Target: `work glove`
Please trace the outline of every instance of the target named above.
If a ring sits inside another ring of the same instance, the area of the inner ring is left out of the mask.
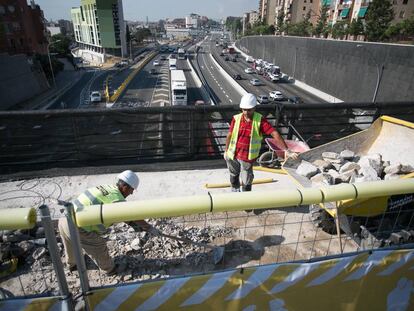
[[[298,154],[290,150],[285,150],[285,159],[286,161],[289,157],[290,158],[294,160],[296,160],[298,158]]]

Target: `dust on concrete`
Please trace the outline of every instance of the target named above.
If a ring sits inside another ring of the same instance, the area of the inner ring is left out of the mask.
[[[294,207],[290,208],[268,210],[259,216],[242,211],[194,215],[149,221],[154,225],[166,232],[188,237],[196,241],[225,247],[223,260],[215,265],[211,257],[211,250],[191,245],[178,244],[165,238],[143,237],[141,233],[133,233],[127,225],[122,223],[112,226],[108,238],[108,248],[115,261],[124,264],[125,270],[114,276],[108,277],[98,269],[93,261],[87,258],[88,276],[92,287],[196,273],[204,273],[224,269],[305,259],[339,253],[338,241],[335,237],[315,229],[308,216],[307,207]],[[56,219],[63,216],[56,200],[72,200],[86,189],[101,184],[114,184],[117,174],[101,174],[99,175],[81,175],[14,181],[0,184],[0,208],[37,207],[41,204],[47,204],[52,211],[52,216]],[[229,188],[205,189],[205,183],[221,183],[229,181],[227,169],[150,172],[138,172],[140,179],[139,189],[126,200],[135,201],[205,194],[229,192]],[[49,258],[46,253],[33,267],[34,262],[21,266],[16,273],[1,281],[0,287],[7,289],[17,296],[42,293],[58,290],[57,281]],[[274,178],[277,182],[252,186],[254,191],[272,191],[281,192],[285,189],[297,188],[295,184],[288,176],[265,172],[255,171],[255,178]],[[80,284],[77,272],[70,273],[66,270],[69,286],[74,293],[79,291]],[[355,250],[355,245],[348,243],[348,250]],[[60,253],[64,261],[63,249],[60,244]],[[134,249],[130,246],[134,242]]]

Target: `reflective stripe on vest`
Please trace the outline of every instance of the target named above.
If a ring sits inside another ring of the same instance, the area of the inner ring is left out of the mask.
[[[248,157],[249,160],[253,160],[257,158],[259,154],[261,148],[261,144],[263,136],[260,132],[260,127],[262,116],[260,113],[254,112],[253,116],[251,133]],[[241,119],[244,115],[241,113],[234,116],[235,121],[227,153],[228,158],[233,159],[235,155],[237,142]]]
[[[75,212],[79,211],[91,205],[106,204],[118,202],[125,200],[122,194],[119,190],[117,186],[109,185],[104,185],[88,189],[77,198],[73,202],[76,207]],[[82,227],[85,231],[92,232],[92,231],[99,232],[105,231],[106,227],[102,224],[98,225]]]

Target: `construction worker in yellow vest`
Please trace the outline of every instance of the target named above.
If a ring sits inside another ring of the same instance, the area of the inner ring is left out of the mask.
[[[243,191],[251,191],[254,177],[253,172],[253,164],[259,155],[263,138],[263,134],[272,136],[279,144],[285,148],[287,156],[295,158],[298,156],[289,150],[284,140],[281,136],[261,114],[255,112],[257,101],[255,95],[248,93],[241,98],[240,106],[242,113],[235,115],[232,120],[229,132],[226,138],[226,147],[224,155],[230,174],[230,180],[233,192],[239,192],[241,185]]]
[[[137,189],[139,184],[139,177],[133,172],[129,170],[120,173],[117,177],[117,181],[116,185],[103,185],[88,189],[73,201],[75,212],[86,208],[91,205],[115,203],[123,201]],[[85,252],[95,261],[99,268],[107,273],[107,275],[112,275],[117,273],[119,269],[109,254],[105,239],[100,235],[107,230],[102,224],[98,226],[90,226],[78,228],[81,245]],[[68,267],[71,272],[77,269],[73,252],[72,245],[67,220],[66,218],[60,218],[58,226],[61,235],[65,250],[66,262]],[[136,230],[139,228],[146,231],[151,230],[152,226],[143,220],[128,223]]]

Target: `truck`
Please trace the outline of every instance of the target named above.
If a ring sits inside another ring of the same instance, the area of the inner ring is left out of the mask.
[[[173,58],[170,58],[169,61],[169,70],[176,70],[177,68],[177,59]]]
[[[179,48],[178,51],[178,59],[181,60],[185,60],[186,56],[184,55],[186,54],[184,49],[183,48]]]
[[[230,54],[234,54],[235,52],[235,51],[234,47],[228,47],[228,53]]]
[[[170,76],[171,102],[172,106],[183,105],[187,105],[187,85],[185,76],[183,70],[170,70]]]
[[[392,195],[322,203],[309,206],[310,217],[315,226],[330,234],[338,234],[337,227],[363,249],[368,249],[407,243],[411,243],[414,239],[414,193]],[[283,165],[283,169],[302,187],[313,187],[312,182],[307,178],[299,174],[297,169],[303,160],[312,163],[321,158],[323,153],[329,153],[347,150],[354,152],[357,158],[364,157],[369,157],[369,163],[382,163],[376,167],[381,170],[386,163],[396,172],[391,179],[410,178],[414,182],[414,154],[412,150],[412,144],[414,140],[414,123],[387,116],[381,116],[369,128],[362,131],[314,148],[299,155],[298,160],[288,159]],[[384,169],[381,176],[390,172]],[[345,182],[335,180],[335,184]],[[380,158],[379,162],[375,161],[375,157]],[[361,176],[366,175],[363,170]],[[350,183],[357,183],[351,179]]]

